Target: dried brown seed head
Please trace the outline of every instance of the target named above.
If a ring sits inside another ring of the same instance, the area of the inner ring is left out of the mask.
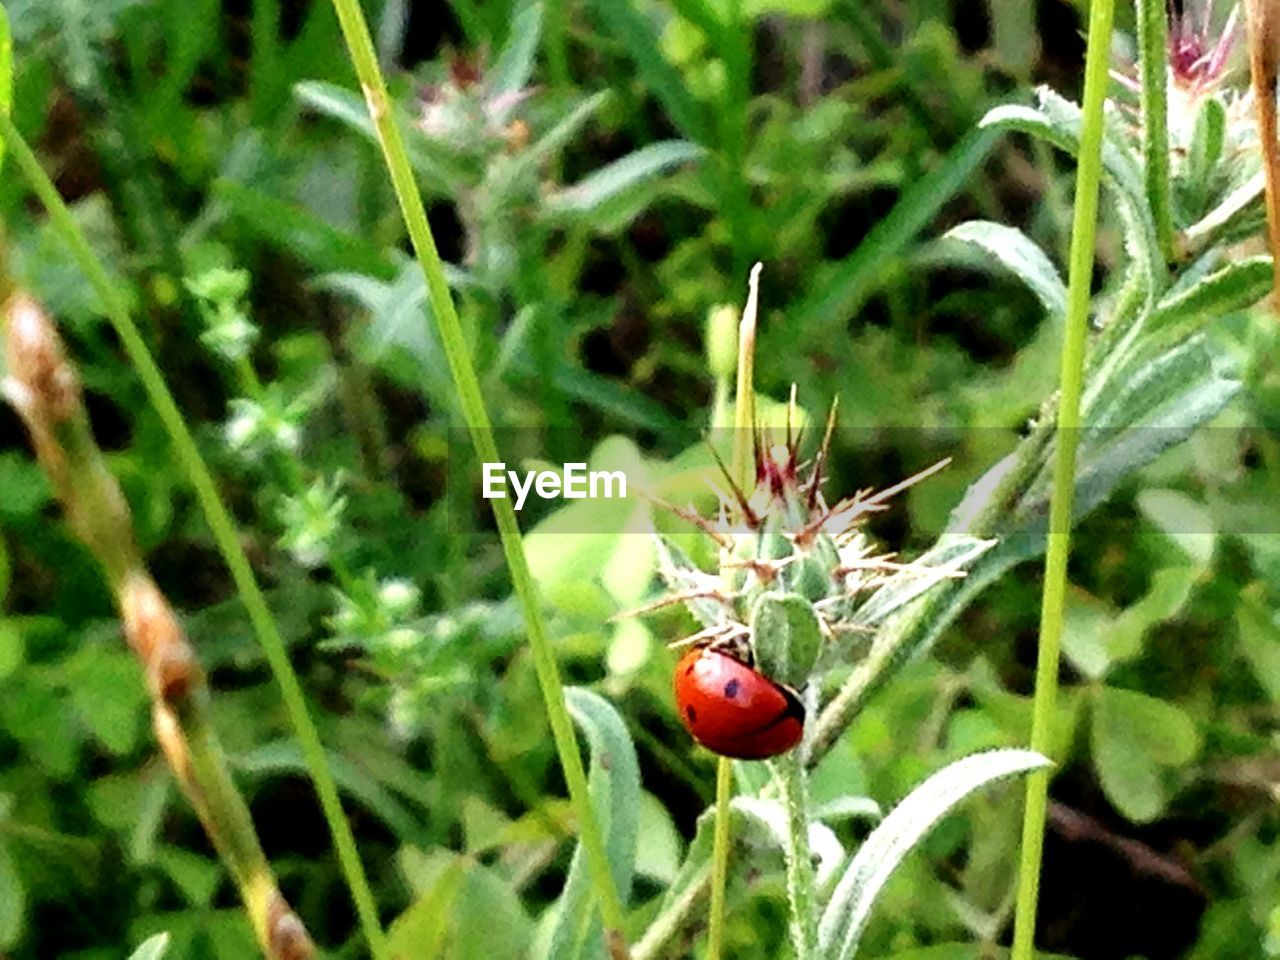
[[[10,295],[4,304],[2,312],[5,331],[5,348],[10,398],[34,432],[45,432],[75,415],[80,405],[80,391],[78,377],[67,362],[62,342],[51,319],[37,301],[24,291],[19,290]]]

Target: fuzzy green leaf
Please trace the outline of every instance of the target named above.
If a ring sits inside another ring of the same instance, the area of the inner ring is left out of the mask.
[[[1232,236],[1240,226],[1255,223],[1257,212],[1257,203],[1262,196],[1265,188],[1264,172],[1259,171],[1253,177],[1231,190],[1210,212],[1184,231],[1184,242],[1191,251],[1198,251],[1210,246],[1215,242]]]
[[[546,206],[552,214],[580,217],[598,217],[610,206],[621,203],[629,192],[655,180],[675,167],[698,159],[706,152],[696,144],[683,140],[669,140],[650,144],[598,169],[574,185],[564,188],[546,198]]]
[[[908,795],[869,835],[840,879],[823,914],[819,929],[820,955],[827,960],[849,960],[853,957],[875,901],[896,868],[936,824],[959,803],[980,788],[1009,777],[1048,767],[1049,760],[1028,750],[1008,749],[980,753],[955,762],[932,776]]]
[[[1104,181],[1115,193],[1124,229],[1126,248],[1142,283],[1145,297],[1149,301],[1163,286],[1167,271],[1157,243],[1155,228],[1148,208],[1141,163],[1118,129],[1119,120],[1108,114],[1102,151]],[[1008,132],[1016,131],[1040,138],[1074,157],[1078,155],[1080,143],[1081,113],[1078,105],[1063,98],[1047,87],[1037,89],[1037,106],[1006,105],[990,110],[980,123],[980,129]]]
[[[606,90],[597,93],[585,99],[571,110],[517,158],[521,164],[538,165],[548,160],[569,143],[575,135],[581,131],[585,125],[610,99],[610,91]]]
[[[761,875],[771,872],[781,874],[782,854],[788,841],[787,811],[780,802],[747,795],[759,792],[769,780],[764,764],[738,764],[736,770],[739,794],[730,803],[730,833],[735,850],[744,850],[744,857],[731,857],[731,870],[746,870],[747,861],[756,883]],[[698,818],[694,838],[674,879],[668,887],[654,922],[637,942],[633,951],[636,956],[664,956],[660,947],[680,935],[678,904],[705,899],[708,893],[715,818],[714,807],[706,809]],[[810,847],[818,862],[815,875],[820,884],[825,884],[844,860],[844,850],[834,832],[825,824],[813,822],[810,828]],[[729,897],[741,887],[730,884]],[[753,770],[759,781],[743,782],[752,779]]]
[[[1195,429],[1219,413],[1242,387],[1220,359],[1212,355],[1200,339],[1196,338],[1137,371],[1105,408],[1090,411],[1090,426],[1082,439],[1077,474],[1077,517],[1106,498],[1120,480],[1155,459],[1161,452],[1186,439]],[[1047,473],[1042,478],[1047,489]]]
[[[1146,822],[1156,819],[1167,801],[1162,768],[1182,766],[1191,762],[1200,750],[1200,737],[1192,719],[1178,706],[1137,692],[1102,686],[1095,697],[1092,730],[1093,756],[1104,792],[1122,813],[1134,822]]]
[[[520,960],[527,956],[533,928],[518,896],[498,870],[463,854],[435,849],[427,853],[407,847],[401,856],[402,867],[418,899],[394,921],[388,933],[390,956],[410,958],[447,956],[454,960]]]
[[[1065,283],[1043,250],[1020,230],[990,221],[969,221],[950,230],[943,239],[973,247],[983,254],[992,257],[1021,280],[1036,296],[1049,314],[1054,317],[1065,316],[1067,293]]]
[[[789,811],[782,801],[754,796],[738,796],[731,801],[731,808],[734,814],[733,830],[740,831],[744,842],[751,846],[781,853],[787,849],[790,843]],[[825,887],[846,857],[844,848],[830,827],[811,818],[809,826],[809,846],[815,861],[815,881],[818,888]]]
[[[635,867],[641,794],[638,763],[633,743],[620,714],[606,699],[586,689],[570,687],[565,690],[567,706],[586,738],[591,754],[589,784],[593,805],[605,835],[609,861],[615,884],[625,907],[629,895]],[[549,960],[591,959],[605,954],[603,932],[591,887],[581,843],[575,849],[562,893],[555,906],[555,918],[551,934],[538,955]]]
[[[817,615],[811,602],[796,593],[765,592],[757,599],[751,613],[751,642],[756,661],[765,675],[793,687],[801,687],[807,682],[823,646],[823,636]]]
[[[1256,584],[1242,591],[1240,604],[1236,608],[1235,618],[1241,650],[1257,681],[1274,703],[1280,703],[1280,623],[1264,602],[1260,585]]]
[[[1272,259],[1267,256],[1253,256],[1231,261],[1176,295],[1164,298],[1145,325],[1144,332],[1167,334],[1171,328],[1179,331],[1198,328],[1232,313],[1252,306],[1264,297],[1272,285]]]

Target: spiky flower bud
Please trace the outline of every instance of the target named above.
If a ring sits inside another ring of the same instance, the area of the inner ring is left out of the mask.
[[[662,574],[672,593],[652,607],[683,601],[701,625],[701,630],[678,643],[711,646],[749,665],[773,681],[800,692],[818,674],[838,663],[854,663],[866,650],[865,640],[885,617],[940,580],[963,575],[963,566],[991,545],[989,541],[965,540],[910,564],[897,561],[894,553],[880,551],[863,529],[867,517],[886,508],[889,498],[946,466],[946,460],[880,492],[865,490],[829,504],[821,490],[834,422],[834,409],[820,448],[811,461],[801,461],[798,438],[789,431],[781,442],[772,442],[762,429],[755,432],[754,485],[744,490],[721,464],[720,507],[714,520],[689,509],[675,509],[676,514],[696,526],[719,547],[720,567],[714,574],[699,567],[671,540],[658,537]],[[793,402],[790,423],[799,418]]]

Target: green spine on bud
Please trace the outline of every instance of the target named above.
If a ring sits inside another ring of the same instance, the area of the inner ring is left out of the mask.
[[[750,637],[757,668],[769,678],[797,688],[806,684],[822,650],[822,632],[817,614],[812,604],[802,596],[793,593],[765,592],[757,598],[751,612]]]

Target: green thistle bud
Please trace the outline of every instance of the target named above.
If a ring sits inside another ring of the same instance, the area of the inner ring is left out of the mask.
[[[721,504],[715,520],[676,508],[676,515],[696,526],[719,547],[719,570],[705,570],[671,540],[658,537],[660,571],[672,593],[644,608],[652,610],[683,602],[701,625],[699,630],[681,643],[718,647],[771,679],[795,689],[804,688],[818,671],[865,654],[866,647],[850,641],[871,632],[884,616],[941,579],[962,575],[962,565],[990,544],[965,539],[961,551],[904,564],[891,552],[880,552],[863,530],[864,521],[892,497],[946,465],[944,461],[878,493],[864,492],[828,504],[821,490],[832,430],[831,420],[820,447],[810,461],[801,461],[795,436],[789,428],[784,442],[770,443],[763,428],[756,436],[753,487],[741,489],[723,463],[719,464]]]

